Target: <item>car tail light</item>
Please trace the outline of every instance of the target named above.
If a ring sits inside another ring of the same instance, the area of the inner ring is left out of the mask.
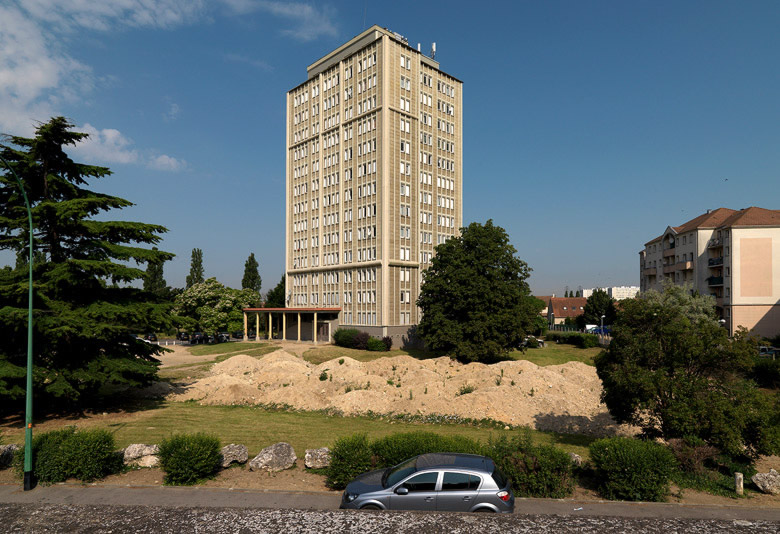
[[[510,497],[510,496],[509,492],[505,491],[501,491],[497,493],[497,497],[503,501],[505,502],[509,501]]]

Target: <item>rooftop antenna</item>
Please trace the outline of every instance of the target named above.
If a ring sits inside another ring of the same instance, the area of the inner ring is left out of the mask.
[[[431,59],[435,59],[436,49],[436,44],[434,41],[432,44],[431,55]]]

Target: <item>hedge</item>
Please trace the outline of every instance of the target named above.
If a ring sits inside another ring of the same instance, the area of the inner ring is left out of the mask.
[[[123,465],[122,458],[117,452],[113,435],[105,429],[76,430],[73,426],[63,429],[40,433],[34,436],[32,444],[33,462],[33,473],[35,478],[42,483],[57,483],[72,478],[87,482],[95,480],[120,471]],[[24,448],[14,456],[15,467],[21,476],[24,468]]]
[[[670,492],[670,479],[676,468],[676,461],[674,455],[665,446],[649,441],[623,437],[599,439],[590,445],[590,455],[601,495],[609,499],[639,501],[664,501]]]
[[[581,348],[590,348],[599,346],[599,337],[595,334],[591,334],[576,332],[563,332],[551,331],[546,334],[546,340],[575,345]]]
[[[334,332],[333,337],[335,344],[342,347],[361,350],[378,351],[389,351],[392,345],[392,340],[390,337],[378,338],[371,337],[368,333],[360,331],[356,329],[349,329],[339,328]]]

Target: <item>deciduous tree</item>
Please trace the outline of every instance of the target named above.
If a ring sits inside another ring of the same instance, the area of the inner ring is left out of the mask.
[[[612,332],[613,338],[607,350],[595,358],[596,368],[604,388],[602,399],[617,422],[639,426],[648,437],[676,438],[697,437],[733,456],[746,455],[754,458],[760,454],[771,454],[780,450],[779,406],[744,377],[752,365],[755,346],[743,331],[731,339],[715,318],[713,298],[708,296],[692,296],[686,288],[670,285],[663,292],[647,291],[640,298],[624,300]]]
[[[492,361],[519,346],[525,335],[533,329],[539,301],[530,295],[527,279],[531,271],[527,264],[515,256],[516,252],[503,228],[494,225],[491,219],[484,224],[474,223],[461,229],[461,235],[450,239],[438,246],[430,267],[423,274],[423,283],[417,304],[422,310],[423,314],[417,331],[429,348],[436,352],[445,353],[464,361]]]
[[[283,274],[279,283],[267,294],[266,298],[265,307],[280,308],[286,307],[285,302],[285,275]]]
[[[179,316],[189,318],[194,321],[192,328],[206,332],[228,331],[243,330],[243,308],[260,306],[260,295],[250,289],[237,290],[227,287],[220,283],[214,278],[210,278],[205,281],[186,289],[176,298],[174,312]]]

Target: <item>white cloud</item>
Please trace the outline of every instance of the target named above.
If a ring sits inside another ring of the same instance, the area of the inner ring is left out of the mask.
[[[156,170],[176,172],[186,168],[186,162],[182,160],[165,155],[159,155],[150,159],[147,164],[148,167]]]
[[[163,115],[163,119],[167,122],[169,122],[177,119],[180,113],[180,107],[178,104],[171,102],[168,107],[168,110]]]
[[[124,164],[135,163],[139,161],[139,152],[133,148],[133,142],[115,129],[104,129],[100,130],[88,123],[76,130],[89,134],[89,137],[80,142],[74,147],[73,152],[86,161],[94,160],[100,163],[109,164],[117,163]]]
[[[338,36],[338,31],[334,21],[336,13],[332,7],[315,5],[301,2],[288,2],[272,0],[221,0],[237,14],[246,14],[257,11],[269,13],[270,15],[290,20],[294,26],[280,30],[282,34],[301,41],[310,41],[323,36],[333,37]]]

